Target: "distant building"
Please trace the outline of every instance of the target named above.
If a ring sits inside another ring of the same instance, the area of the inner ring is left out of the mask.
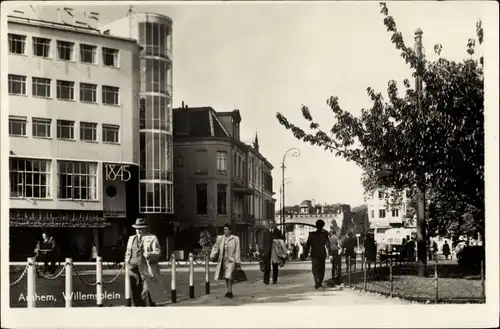
[[[273,167],[260,152],[257,136],[252,146],[244,143],[240,140],[240,129],[241,117],[238,109],[231,112],[216,112],[212,107],[201,107],[191,108],[184,104],[174,111],[175,203],[176,209],[176,220],[180,230],[189,230],[191,235],[197,236],[204,227],[212,227],[216,234],[222,234],[224,224],[229,223],[234,224],[233,232],[240,237],[243,251],[258,243],[258,235],[273,215],[274,206],[271,171]]]
[[[389,196],[388,192],[376,191],[366,199],[366,203],[368,207],[368,214],[371,228],[378,227],[392,227],[390,226],[398,227],[403,225],[405,214],[406,216],[406,204],[407,202],[406,193],[403,193],[403,199],[401,205],[397,207],[390,208],[387,203]]]
[[[332,222],[334,221],[338,228],[338,232],[339,234],[345,217],[351,219],[352,215],[350,205],[344,204],[325,205],[316,204],[315,200],[305,200],[298,206],[288,207],[286,210],[285,223],[304,223],[302,224],[293,224],[292,230],[286,233],[287,243],[292,244],[305,243],[310,232],[315,231],[316,230],[314,226],[317,220],[321,219],[321,220],[325,221],[325,229],[329,230]],[[281,215],[278,210],[275,216],[276,223],[280,222]],[[289,230],[291,225],[287,225]]]
[[[138,212],[139,136],[138,129],[139,57],[140,47],[134,39],[105,35],[70,16],[59,22],[47,21],[20,11],[15,11],[8,17],[7,70],[9,107],[9,121],[10,241],[12,258],[31,256],[36,242],[41,239],[42,228],[52,234],[66,257],[90,260],[91,243],[95,243],[101,255],[106,256],[106,248],[117,245],[118,241],[130,227]]]

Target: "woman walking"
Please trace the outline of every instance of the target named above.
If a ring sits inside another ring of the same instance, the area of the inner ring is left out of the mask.
[[[213,245],[210,257],[211,261],[217,261],[217,264],[215,274],[215,280],[226,280],[226,291],[225,297],[229,298],[233,298],[232,288],[233,282],[233,271],[241,269],[241,254],[240,241],[238,237],[231,234],[231,226],[227,223],[224,227],[224,234],[218,236],[214,245]]]

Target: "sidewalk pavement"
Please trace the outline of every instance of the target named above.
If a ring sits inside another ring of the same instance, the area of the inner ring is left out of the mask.
[[[184,301],[181,306],[290,306],[333,306],[335,305],[342,306],[358,304],[371,304],[398,305],[407,304],[410,302],[394,298],[389,298],[380,295],[358,291],[347,288],[330,288],[314,289],[314,284],[311,272],[292,275],[282,276],[277,284],[264,285],[260,279],[236,284],[233,287],[234,299],[229,299],[224,297],[225,290],[222,286],[211,294],[201,296],[197,299]]]

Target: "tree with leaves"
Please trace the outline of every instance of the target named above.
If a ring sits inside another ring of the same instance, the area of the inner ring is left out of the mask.
[[[352,232],[355,234],[360,234],[362,237],[370,227],[368,212],[368,207],[364,206],[357,209],[353,209],[353,213],[352,214],[353,218],[352,223]]]
[[[408,78],[403,81],[404,92],[400,92],[396,81],[392,80],[388,82],[387,99],[371,88],[367,88],[368,95],[374,103],[371,109],[362,109],[361,116],[357,117],[342,108],[336,96],[329,97],[327,103],[334,115],[335,120],[330,130],[323,130],[315,120],[307,106],[301,108],[304,119],[309,123],[308,132],[291,122],[281,113],[277,113],[278,122],[300,140],[323,148],[356,163],[363,169],[362,182],[367,195],[381,189],[390,189],[392,202],[400,203],[403,190],[411,200],[419,186],[427,191],[427,208],[430,204],[439,205],[440,213],[467,208],[474,220],[474,224],[478,231],[484,233],[484,109],[483,58],[475,58],[476,42],[483,43],[483,31],[480,20],[476,27],[477,40],[470,37],[466,45],[469,58],[459,62],[451,61],[441,57],[434,61],[427,60],[425,54],[421,56],[405,43],[403,37],[385,3],[380,3],[384,24],[391,35],[391,40],[422,86],[421,91],[411,88]],[[439,57],[443,46],[436,45],[434,49]],[[426,248],[424,240],[418,247]]]
[[[330,231],[333,230],[334,230],[338,235],[340,232],[337,222],[333,218],[330,222]]]

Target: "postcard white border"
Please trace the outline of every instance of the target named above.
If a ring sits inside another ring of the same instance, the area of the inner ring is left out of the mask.
[[[484,6],[484,14],[482,18],[486,40],[483,46],[485,57],[485,102],[486,164],[485,168],[487,228],[486,233],[487,246],[486,251],[487,274],[486,289],[487,303],[482,305],[433,305],[383,306],[305,307],[282,306],[278,307],[254,306],[230,307],[180,307],[154,308],[106,308],[13,309],[9,308],[9,277],[8,273],[9,239],[8,179],[2,179],[8,175],[8,161],[9,139],[8,135],[7,72],[7,21],[5,17],[6,10],[2,10],[1,34],[1,93],[2,91],[0,118],[1,150],[1,247],[3,251],[1,255],[1,291],[1,315],[2,327],[13,328],[52,328],[56,327],[73,328],[138,328],[142,327],[149,328],[214,328],[267,327],[290,328],[307,327],[322,328],[341,327],[345,328],[358,327],[389,327],[408,328],[431,327],[437,328],[448,327],[488,327],[498,325],[499,303],[499,246],[497,242],[499,238],[498,183],[498,103],[498,33],[499,29],[498,16],[498,4],[490,1],[477,1],[477,6]],[[78,1],[78,4],[107,5],[115,1]],[[17,5],[15,1],[2,2],[2,8]],[[151,1],[129,2],[136,5],[150,5]],[[220,4],[221,2],[210,1],[203,4]],[[51,1],[51,5],[65,2]],[[178,4],[183,2],[167,2],[171,4]],[[193,5],[200,2],[191,2],[187,5]],[[30,3],[22,1],[22,6]],[[129,3],[124,1],[119,4]]]

